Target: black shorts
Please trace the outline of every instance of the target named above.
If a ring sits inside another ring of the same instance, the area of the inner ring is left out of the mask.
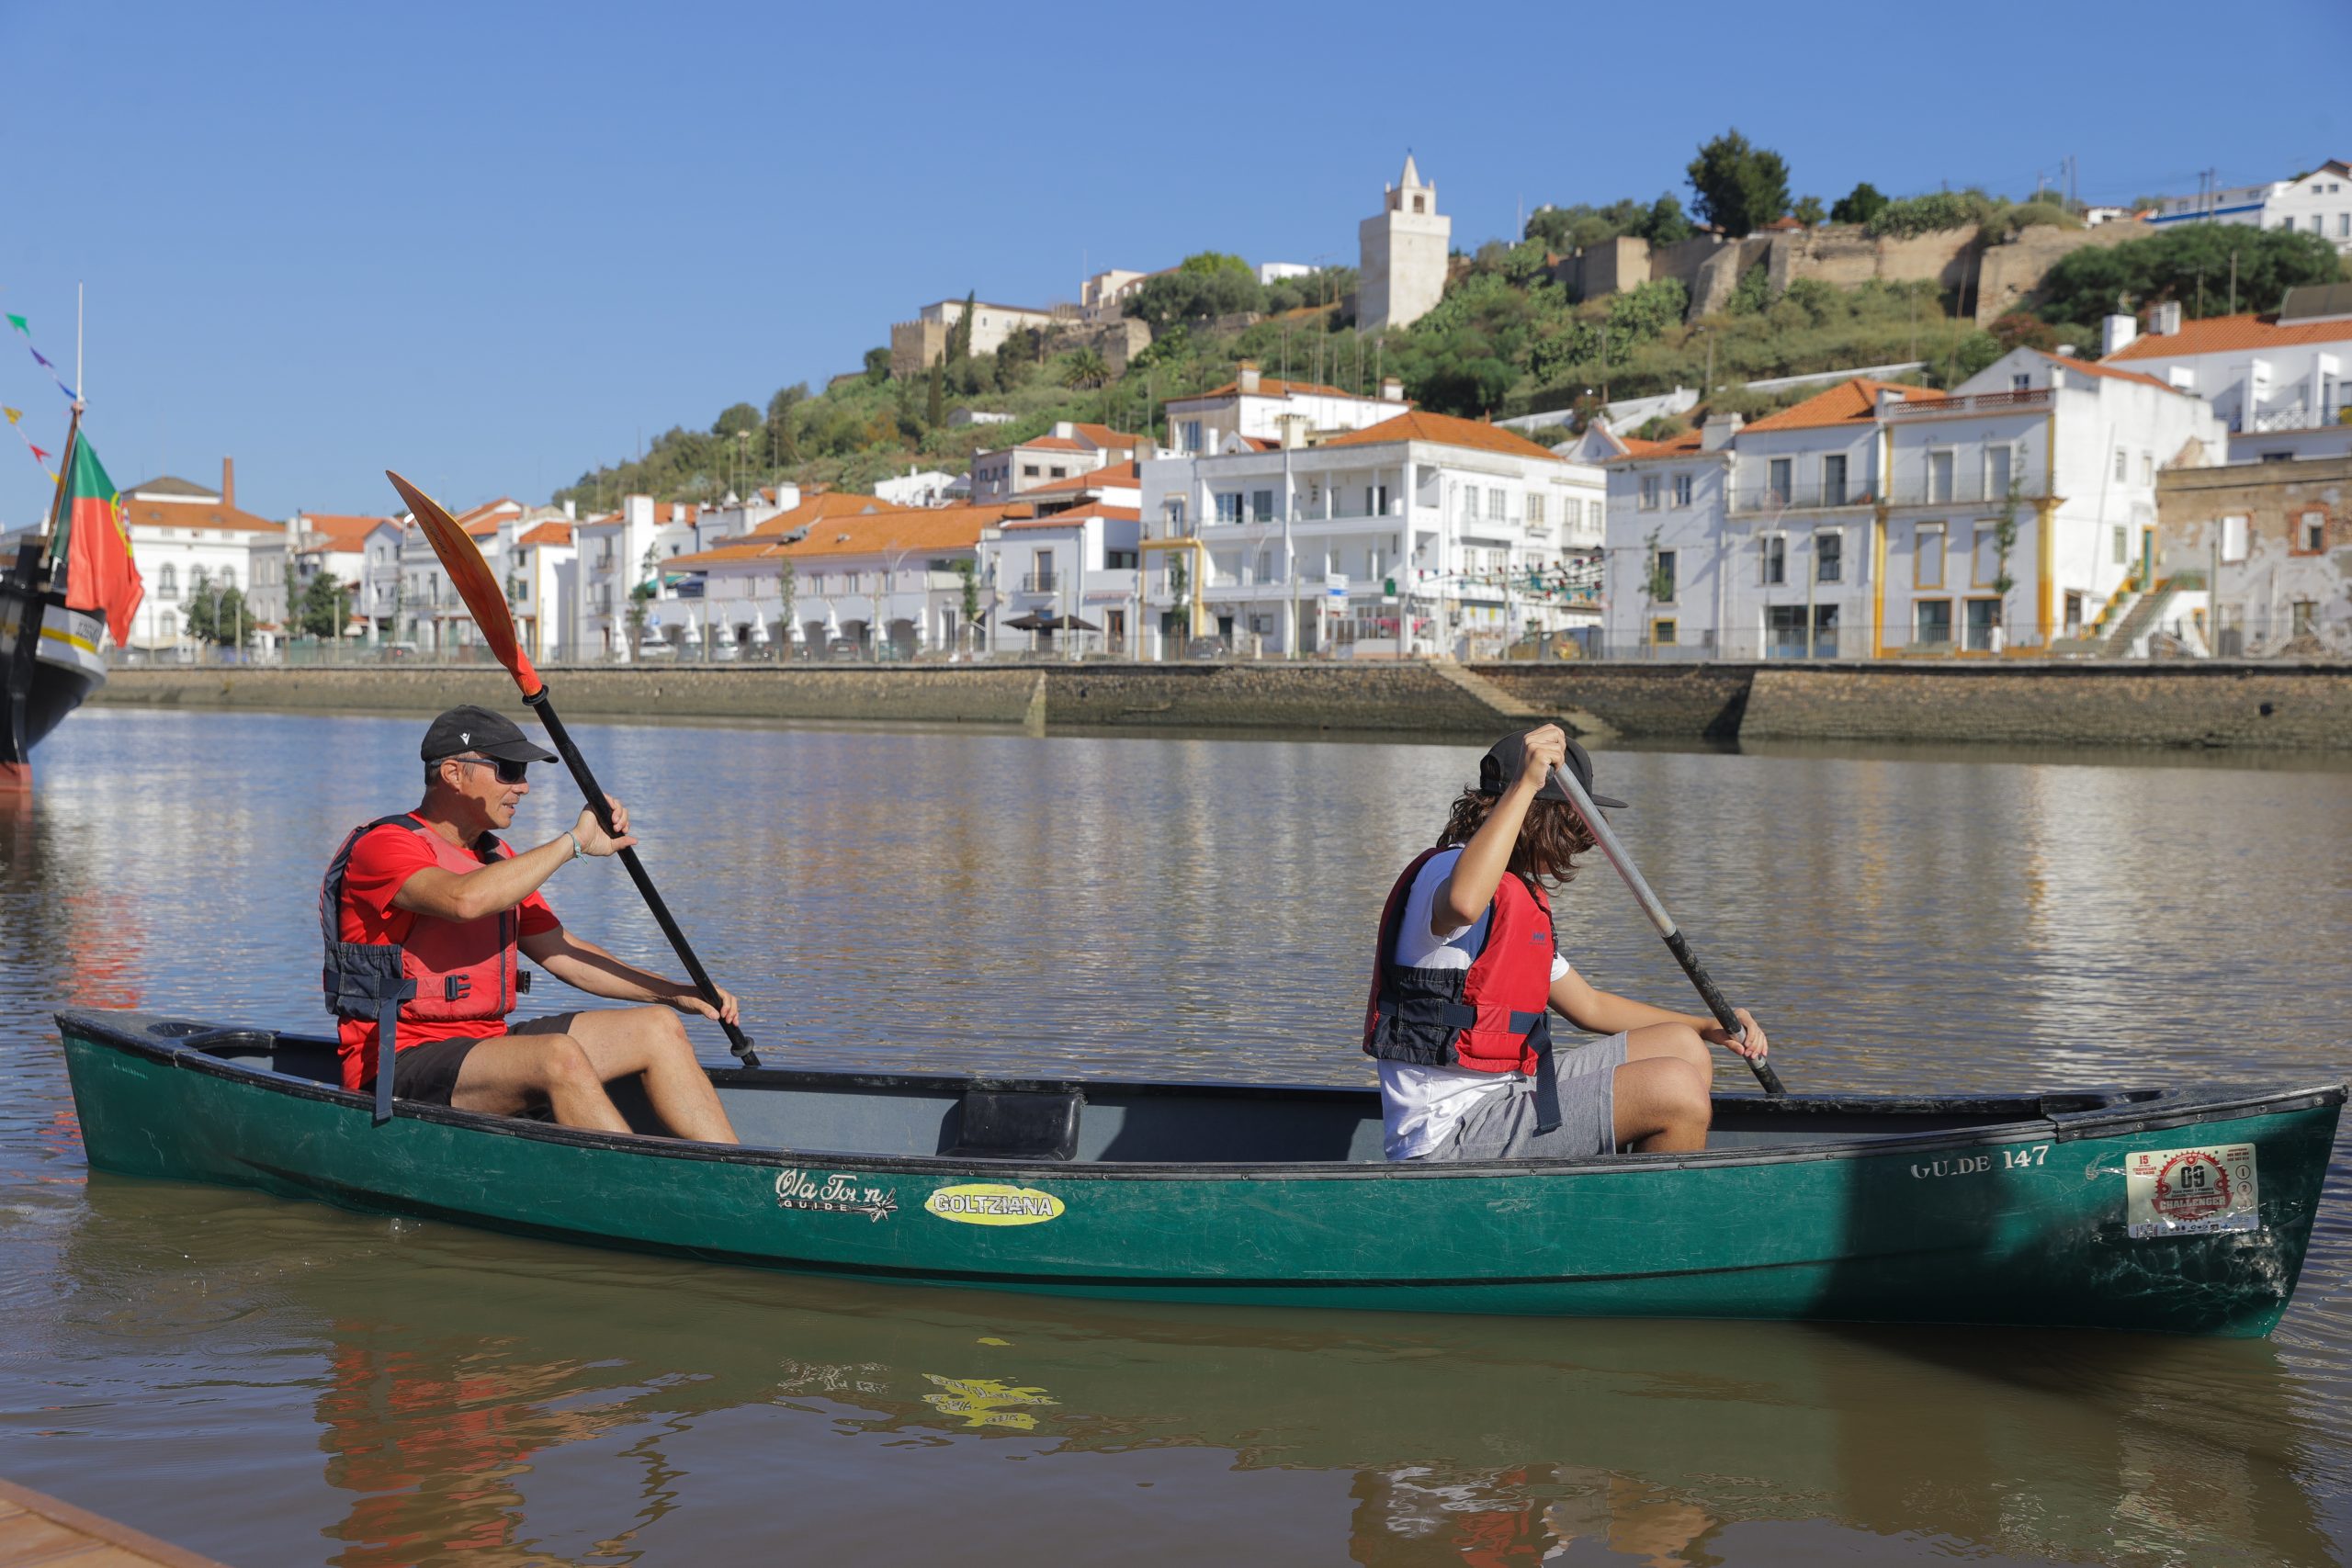
[[[474,1047],[482,1043],[478,1037],[444,1039],[398,1050],[395,1055],[393,1090],[396,1099],[445,1106],[450,1105],[463,1061]],[[372,1073],[359,1092],[372,1094],[375,1081]]]

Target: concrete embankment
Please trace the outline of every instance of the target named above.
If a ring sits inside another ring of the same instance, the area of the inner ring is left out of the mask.
[[[1564,716],[1589,737],[1687,741],[1750,739],[2310,750],[2352,750],[2352,664],[2314,662],[2041,663],[1985,660],[1910,664],[1373,663],[1126,664],[800,668],[751,667],[549,670],[568,716],[944,722],[1277,731],[1357,730],[1477,738],[1536,715]],[[97,700],[113,704],[326,711],[430,711],[465,701],[514,707],[513,683],[495,668],[165,668],[118,670]]]

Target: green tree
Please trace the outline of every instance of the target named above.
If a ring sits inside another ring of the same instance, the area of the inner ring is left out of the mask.
[[[301,633],[315,637],[334,637],[340,636],[347,620],[348,607],[348,590],[324,571],[313,576],[305,587],[296,612],[296,626]]]
[[[2344,268],[2327,238],[2312,233],[2216,222],[2179,225],[2155,236],[2108,247],[2087,247],[2063,257],[2043,278],[2040,315],[2046,321],[2090,325],[2114,310],[2134,311],[2159,302],[2178,302],[2191,319],[2240,311],[2275,311],[2289,288],[2341,281]]]
[[[790,632],[796,621],[797,577],[797,564],[788,557],[779,560],[777,577],[779,602],[779,624],[776,636],[788,650]]]
[[[1801,223],[1808,229],[1819,226],[1825,220],[1826,214],[1823,204],[1818,197],[1809,195],[1799,198],[1791,210],[1791,214]]]
[[[1251,268],[1238,257],[1206,251],[1186,258],[1175,270],[1150,277],[1130,294],[1124,307],[1125,314],[1145,320],[1157,334],[1180,322],[1263,310],[1266,298]]]
[[[187,634],[192,638],[220,646],[243,646],[254,639],[253,617],[241,589],[218,589],[209,580],[198,583],[183,605],[183,617]]]
[[[977,626],[979,613],[979,596],[975,562],[970,559],[956,559],[952,567],[959,581],[959,602],[963,625],[968,631]]]
[[[976,290],[968,291],[960,314],[951,326],[944,347],[944,357],[950,364],[969,358],[976,315]]]
[[[1752,146],[1735,128],[1702,145],[1686,171],[1700,215],[1731,237],[1744,236],[1784,215],[1790,203],[1786,162],[1776,152]]]
[[[1102,355],[1091,346],[1073,349],[1062,356],[1059,377],[1060,383],[1065,387],[1080,389],[1100,388],[1112,379],[1112,374]]]
[[[731,440],[740,433],[757,431],[763,422],[760,411],[750,402],[738,402],[724,410],[714,423],[712,429],[714,435]]]
[[[936,429],[945,423],[943,367],[935,363],[929,369],[925,421],[930,427]]]
[[[1832,205],[1829,214],[1830,221],[1841,223],[1866,224],[1888,204],[1888,198],[1868,182],[1860,182],[1848,195]]]
[[[1667,246],[1691,238],[1696,231],[1679,199],[1671,192],[1662,193],[1645,216],[1639,232],[1653,246]]]
[[[889,378],[891,371],[891,352],[887,346],[869,349],[865,355],[863,367],[865,378],[869,385],[879,385]]]

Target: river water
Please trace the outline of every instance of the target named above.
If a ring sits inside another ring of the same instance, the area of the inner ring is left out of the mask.
[[[2069,1334],[1419,1317],[1096,1304],[846,1283],[600,1253],[210,1188],[111,1178],[86,1168],[50,1009],[117,1003],[282,1027],[320,1027],[315,878],[343,830],[415,799],[420,720],[98,710],[79,714],[41,749],[39,801],[0,823],[0,1472],[238,1565],[580,1562],[1634,1564],[2340,1562],[2352,1547],[2352,1155],[2341,1140],[2301,1295],[2274,1339],[2250,1344]],[[583,748],[636,816],[648,863],[772,1059],[847,1066],[1368,1082],[1351,1041],[1380,896],[1475,767],[1475,746],[648,725],[580,726]],[[2342,1079],[2352,908],[2352,772],[2321,763],[1947,754],[1618,752],[1598,762],[1624,837],[1723,981],[1768,1021],[1783,1077],[1799,1090],[2009,1089],[2127,1081]],[[1679,975],[1602,863],[1561,897],[1563,943],[1598,985],[1684,1007]],[[662,951],[618,867],[578,863],[547,889],[568,924],[628,953]],[[551,780],[526,800],[513,837],[540,842],[571,817]]]

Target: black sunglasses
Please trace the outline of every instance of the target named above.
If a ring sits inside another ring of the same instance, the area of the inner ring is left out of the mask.
[[[445,760],[466,764],[494,766],[499,782],[510,784],[525,783],[527,761],[467,756],[458,756]]]

